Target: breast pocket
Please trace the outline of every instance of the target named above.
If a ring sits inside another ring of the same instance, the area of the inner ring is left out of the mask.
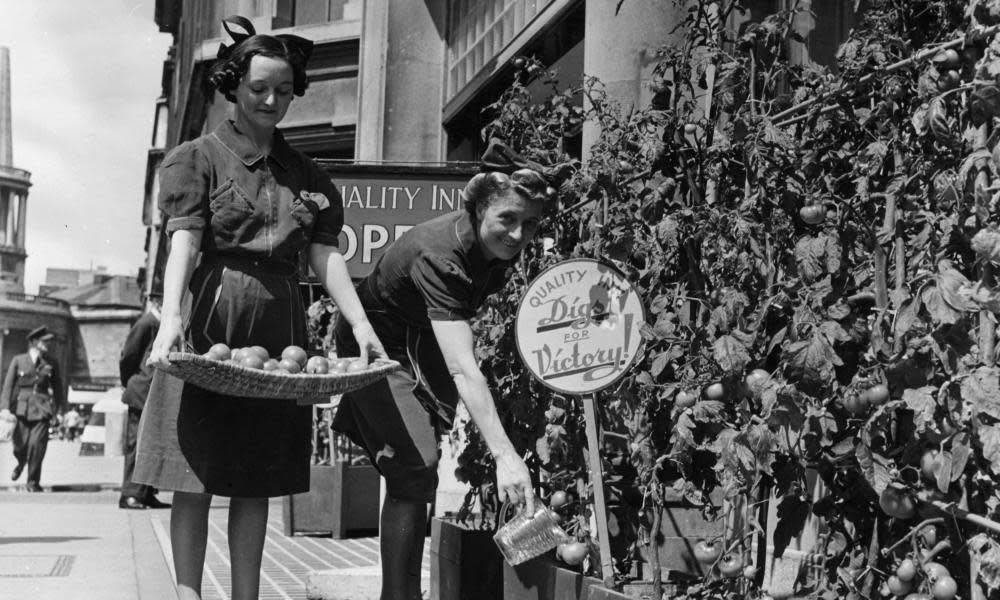
[[[247,241],[252,237],[257,219],[254,206],[249,197],[232,179],[229,179],[210,194],[211,225],[213,233],[217,240],[236,244]]]
[[[317,194],[305,191],[301,191],[298,197],[293,198],[290,208],[290,212],[294,222],[294,224],[307,240],[311,238],[312,232],[320,206],[319,199],[326,200],[324,194]]]

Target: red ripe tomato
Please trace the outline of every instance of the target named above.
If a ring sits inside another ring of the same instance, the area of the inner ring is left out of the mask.
[[[694,552],[695,557],[698,562],[705,565],[713,563],[721,556],[722,550],[722,545],[715,541],[708,541],[702,540],[695,545]]]
[[[315,356],[308,359],[305,369],[306,372],[312,374],[326,374],[329,370],[329,362],[325,357],[319,356]]]
[[[239,364],[242,360],[248,353],[248,348],[237,348],[233,350],[230,359]]]
[[[950,576],[943,576],[933,583],[932,590],[933,597],[937,600],[952,600],[956,597],[957,591],[957,582]]]
[[[330,360],[330,373],[346,373],[348,365],[350,364],[351,360],[346,358],[337,358]]]
[[[719,567],[720,572],[724,578],[734,578],[739,577],[742,573],[744,565],[742,557],[736,554],[728,554],[720,560]]]
[[[868,389],[865,393],[865,397],[869,405],[874,406],[879,406],[885,403],[889,398],[889,392],[887,387],[883,384],[876,384]]]
[[[549,504],[552,509],[557,509],[565,505],[567,501],[567,496],[566,492],[561,490],[557,490],[551,494]]]
[[[243,356],[239,364],[244,367],[256,369],[263,369],[264,362],[256,353],[250,352]]]
[[[682,409],[692,406],[696,403],[697,399],[696,395],[686,391],[680,391],[675,398],[675,406]]]
[[[889,486],[882,493],[879,500],[880,506],[885,513],[893,517],[901,519],[908,519],[913,517],[916,513],[916,507],[913,499],[905,491]]]
[[[913,560],[908,558],[901,561],[895,572],[897,577],[902,581],[907,582],[912,582],[916,576],[917,572],[917,567]]]
[[[806,224],[815,225],[822,223],[826,217],[826,209],[820,205],[808,205],[800,208],[799,213],[800,217]]]
[[[919,593],[911,593],[906,596],[904,600],[930,600],[931,596],[927,594]]]
[[[213,360],[222,361],[228,360],[232,354],[230,349],[225,343],[217,343],[210,348],[204,356]]]
[[[747,565],[743,570],[743,576],[748,579],[752,579],[756,576],[757,572],[757,568],[752,565]]]
[[[279,362],[280,368],[290,373],[295,374],[301,372],[301,367],[300,363],[295,360],[288,358],[282,358]]]
[[[887,583],[888,589],[893,595],[902,596],[911,592],[913,588],[913,584],[912,580],[903,580],[897,575],[893,575],[888,578]]]
[[[347,367],[346,372],[349,373],[362,372],[368,370],[368,365],[359,359],[357,360],[351,361]]]
[[[928,562],[923,565],[923,570],[928,579],[932,584],[941,579],[946,578],[950,578],[950,573],[944,565],[940,563],[931,561],[933,562]]]
[[[281,356],[282,359],[289,359],[298,363],[300,370],[306,364],[308,356],[304,349],[298,346],[290,345],[283,349]]]
[[[720,382],[715,382],[705,388],[704,393],[705,397],[710,400],[721,400],[725,393],[724,385]]]
[[[581,565],[588,552],[587,546],[581,542],[577,541],[559,545],[557,551],[557,555],[566,563],[573,566]]]
[[[264,362],[262,368],[265,371],[273,371],[277,370],[281,368],[279,361],[273,358],[270,358]]]

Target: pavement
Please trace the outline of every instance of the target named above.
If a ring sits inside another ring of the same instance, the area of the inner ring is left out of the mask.
[[[24,474],[18,483],[8,479],[14,464],[10,443],[0,443],[0,600],[26,598],[45,600],[165,600],[175,598],[169,535],[170,510],[127,511],[117,508],[122,466],[122,457],[80,456],[80,442],[51,440],[40,477],[43,493],[28,493],[24,488]],[[378,597],[379,578],[378,538],[370,537],[339,539],[307,536],[284,536],[280,498],[271,501],[261,580],[260,599],[303,600],[365,600]],[[211,509],[205,576],[203,582],[203,600],[230,599],[229,562],[226,539],[227,499],[216,498]],[[441,472],[444,483],[437,510],[453,510],[462,493],[460,485],[446,482],[454,469],[446,448]],[[429,541],[425,545],[423,573],[427,590]],[[170,493],[160,493],[159,498],[169,503]]]

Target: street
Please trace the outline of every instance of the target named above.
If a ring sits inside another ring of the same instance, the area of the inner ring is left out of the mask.
[[[49,445],[42,476],[43,493],[24,492],[23,482],[10,482],[9,475],[14,463],[9,442],[0,444],[0,508],[0,599],[34,598],[44,600],[157,600],[174,597],[170,560],[169,510],[122,511],[117,506],[122,457],[79,457],[79,443],[52,440]],[[280,498],[271,501],[262,572],[260,599],[305,600],[310,573],[342,573],[361,585],[356,597],[365,598],[376,592],[378,583],[378,538],[335,539],[303,536],[288,537],[283,534]],[[217,498],[212,507],[202,598],[224,600],[229,598],[229,568],[226,535],[227,504],[225,498]],[[158,496],[169,503],[169,492]],[[425,545],[425,572],[428,549]]]

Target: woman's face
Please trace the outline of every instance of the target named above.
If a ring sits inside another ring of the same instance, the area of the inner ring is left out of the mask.
[[[543,206],[540,200],[527,200],[514,190],[511,189],[494,197],[492,202],[478,213],[479,223],[478,232],[482,250],[488,259],[511,260],[525,248],[535,235],[541,218]]]
[[[284,118],[293,97],[294,82],[292,66],[282,59],[258,55],[254,55],[251,60],[247,72],[234,92],[236,100],[237,119],[245,121],[252,125],[264,128],[273,128]]]

